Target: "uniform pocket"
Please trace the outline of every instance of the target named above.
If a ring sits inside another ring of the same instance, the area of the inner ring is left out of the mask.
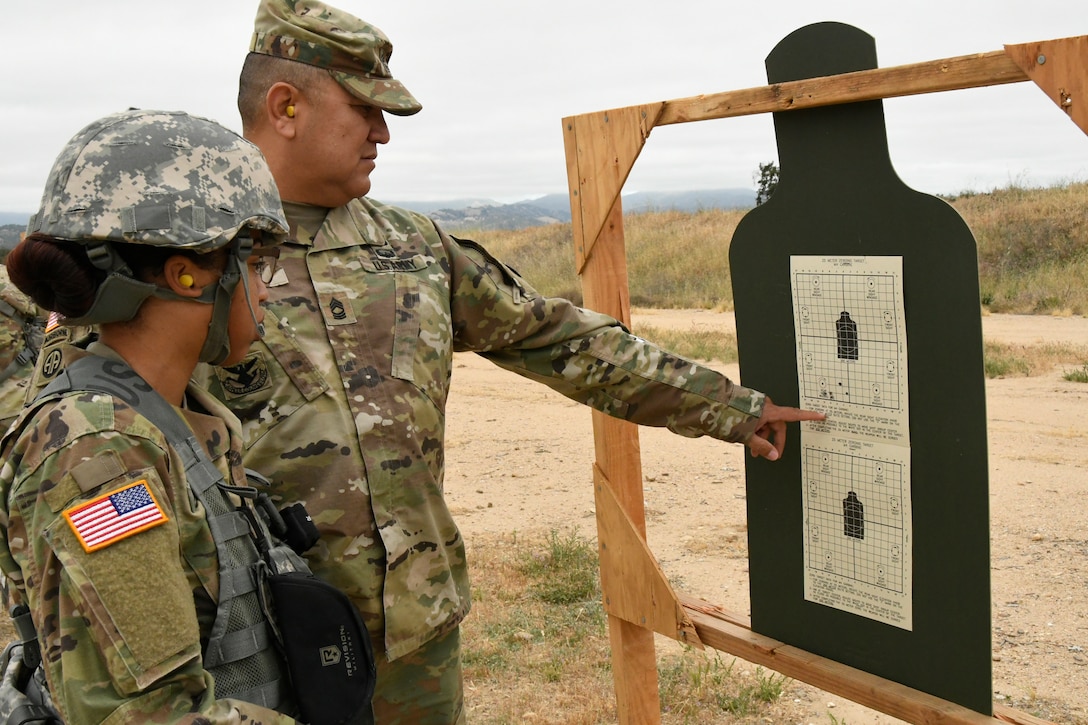
[[[413,275],[397,274],[397,305],[391,374],[396,378],[411,382],[425,393],[438,408],[443,409],[449,386],[452,357],[453,331],[448,291]]]
[[[448,290],[442,282],[448,278],[432,256],[418,255],[396,258],[379,256],[380,248],[359,256],[357,266],[350,271],[325,274],[329,279],[315,286],[330,341],[335,352],[337,363],[349,389],[376,387],[386,377],[411,384],[420,390],[439,408],[443,407],[448,386],[452,345],[452,326]]]

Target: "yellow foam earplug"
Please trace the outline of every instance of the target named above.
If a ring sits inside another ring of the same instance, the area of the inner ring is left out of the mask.
[[[292,105],[288,105],[285,110],[287,117],[291,118],[295,118],[295,107]]]
[[[178,280],[180,285],[187,288],[190,288],[194,286],[195,282],[194,278],[189,274],[180,274]]]

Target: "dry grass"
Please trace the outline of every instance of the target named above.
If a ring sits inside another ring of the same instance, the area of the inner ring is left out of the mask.
[[[660,328],[650,325],[636,325],[633,330],[635,334],[652,341],[663,348],[693,360],[713,360],[725,363],[736,362],[738,358],[737,341],[735,335],[713,331],[693,329],[683,330]]]
[[[963,195],[951,201],[974,232],[978,243],[982,302],[994,312],[1085,314],[1088,310],[1084,293],[1088,279],[1088,216],[1083,212],[1088,206],[1088,183],[1073,183],[1050,188],[1036,189],[1014,186],[984,194]]]
[[[474,610],[462,626],[467,710],[470,722],[486,725],[529,722],[578,725],[616,722],[616,714],[606,619],[601,603],[596,545],[573,532],[563,534],[553,531],[546,534],[515,534],[472,537],[469,553],[473,579]],[[666,640],[659,649],[658,664],[663,723],[692,725],[783,721],[793,700],[782,697],[792,681],[730,656],[687,649]]]
[[[987,378],[1027,377],[1045,374],[1058,367],[1067,368],[1065,375],[1067,380],[1078,382],[1088,382],[1088,374],[1082,380],[1079,372],[1088,371],[1088,347],[1062,343],[1051,343],[1036,345],[1022,345],[984,341],[984,369]]]
[[[972,229],[978,244],[981,305],[993,312],[1025,314],[1088,314],[1088,181],[1038,189],[1013,186],[983,194],[969,193],[948,199]],[[632,304],[644,307],[729,310],[733,305],[728,260],[729,243],[744,211],[711,209],[694,212],[660,211],[625,215],[624,226]],[[498,256],[515,267],[543,293],[581,301],[580,285],[575,273],[572,233],[569,223],[521,230],[478,231],[470,234]]]
[[[640,213],[625,216],[624,226],[632,305],[644,307],[729,310],[733,305],[728,260],[728,245],[736,226],[743,216],[744,211],[711,209],[691,213],[674,211]],[[478,231],[471,235],[499,258],[511,264],[542,293],[551,296],[562,296],[581,304],[581,287],[575,271],[571,226],[566,223],[520,230]]]
[[[471,723],[549,722],[573,725],[615,721],[615,706],[611,691],[608,639],[598,583],[596,548],[572,535],[561,537],[553,532],[549,537],[512,534],[494,537],[474,537],[469,553],[473,582],[473,611],[462,627],[467,711]]]

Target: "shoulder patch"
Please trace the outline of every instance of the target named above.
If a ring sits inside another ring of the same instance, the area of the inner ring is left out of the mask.
[[[88,553],[101,549],[126,538],[164,523],[168,518],[154,496],[146,480],[140,480],[63,511],[64,516],[83,548]]]
[[[49,350],[41,359],[40,368],[43,379],[48,381],[53,379],[59,373],[62,368],[63,362],[63,357],[60,349],[54,348]]]
[[[215,367],[214,370],[223,388],[228,400],[253,393],[269,386],[270,382],[270,374],[267,361],[258,349],[248,354],[240,363],[227,368]]]

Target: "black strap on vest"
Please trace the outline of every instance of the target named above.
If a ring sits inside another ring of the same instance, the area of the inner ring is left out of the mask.
[[[216,616],[203,656],[204,666],[214,677],[216,698],[231,697],[277,710],[290,696],[285,664],[277,650],[271,625],[259,587],[263,562],[254,543],[256,520],[234,506],[223,491],[224,479],[177,411],[124,362],[88,355],[68,365],[38,396],[38,400],[72,390],[86,390],[104,392],[125,402],[154,424],[165,436],[169,444],[182,460],[190,489],[206,510],[219,558],[221,587]]]

